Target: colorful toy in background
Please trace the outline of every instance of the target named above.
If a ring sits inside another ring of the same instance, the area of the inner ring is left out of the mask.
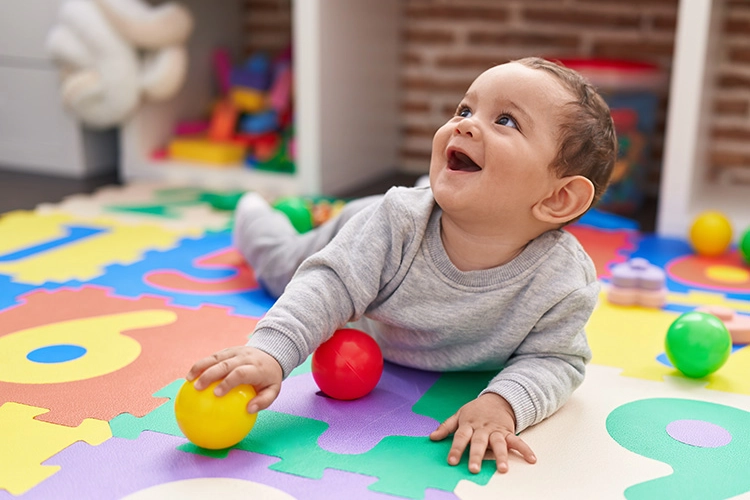
[[[227,51],[219,49],[214,52],[213,61],[219,94],[208,116],[202,120],[192,120],[178,123],[175,128],[175,138],[170,141],[166,157],[178,160],[221,166],[235,166],[243,164],[249,167],[277,172],[294,173],[295,150],[292,109],[292,78],[291,51],[287,50],[272,60],[263,52],[253,54],[242,65],[232,66],[231,57]]]
[[[740,240],[739,245],[740,253],[744,260],[747,265],[750,265],[750,226],[744,233]]]
[[[355,329],[345,328],[336,331],[332,337],[317,348],[312,357],[312,373],[314,380],[322,392],[332,398],[342,400],[353,400],[363,397],[371,392],[380,380],[383,371],[384,363],[381,351],[374,339],[365,333]]]
[[[322,197],[311,197],[307,198],[299,197],[283,197],[276,200],[272,205],[276,209],[286,214],[295,229],[300,233],[304,233],[314,228],[319,226],[338,214],[347,202],[341,199]]]
[[[689,378],[702,378],[715,372],[722,367],[729,357],[732,349],[732,342],[730,334],[725,325],[720,319],[709,313],[698,311],[692,311],[681,315],[669,326],[665,341],[665,351],[672,365]]]
[[[597,206],[601,209],[620,214],[627,215],[634,213],[641,204],[643,196],[642,192],[643,176],[642,156],[646,143],[646,137],[637,129],[638,116],[636,111],[632,109],[612,109],[611,113],[615,127],[618,141],[618,154],[611,178],[611,183],[608,189]]]
[[[186,381],[180,389],[175,399],[175,415],[179,428],[193,444],[206,449],[222,449],[231,447],[240,442],[250,431],[254,425],[257,418],[257,413],[248,414],[247,409],[248,402],[257,394],[251,385],[241,385],[234,388],[219,398],[214,393],[214,388],[218,385],[218,381],[201,391],[197,391],[192,382]]]
[[[667,89],[667,79],[665,74],[657,65],[642,61],[635,61],[608,59],[560,59],[561,64],[578,71],[598,89],[611,110],[618,139],[618,157],[610,186],[596,207],[600,209],[622,215],[633,215],[643,202],[651,171],[655,171],[651,156],[659,106],[659,93]]]
[[[611,273],[611,284],[607,290],[607,298],[612,303],[625,306],[640,306],[656,308],[660,308],[665,305],[667,296],[666,275],[662,269],[643,258],[633,258],[624,263],[618,264],[613,267]]]

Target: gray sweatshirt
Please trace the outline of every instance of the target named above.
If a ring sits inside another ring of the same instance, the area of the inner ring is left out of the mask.
[[[386,360],[414,368],[437,371],[486,370],[499,371],[483,392],[497,393],[509,402],[515,413],[518,432],[552,415],[582,382],[586,365],[591,356],[584,329],[597,301],[599,287],[593,263],[573,236],[562,230],[548,231],[529,243],[519,256],[504,265],[486,270],[462,272],[450,262],[439,236],[441,212],[428,188],[393,188],[377,203],[373,203],[352,217],[327,246],[304,261],[280,298],[259,323],[247,344],[273,355],[282,366],[285,377],[337,329],[349,324],[370,334],[378,342]]]

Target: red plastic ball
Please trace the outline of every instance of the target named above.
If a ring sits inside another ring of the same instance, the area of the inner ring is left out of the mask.
[[[320,345],[313,354],[312,361],[312,375],[320,390],[331,398],[342,400],[351,400],[363,397],[371,392],[379,382],[383,369],[383,356],[378,344],[370,336],[359,330],[346,328],[337,330],[329,340]]]

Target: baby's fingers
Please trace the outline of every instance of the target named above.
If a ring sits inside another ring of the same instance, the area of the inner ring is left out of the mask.
[[[437,429],[430,434],[430,439],[434,441],[439,441],[444,439],[457,430],[458,424],[458,415],[454,414],[442,423],[441,423]]]
[[[489,441],[495,456],[497,472],[504,473],[508,471],[508,443],[505,436],[500,432],[495,432],[490,435]],[[508,438],[513,434],[507,434]]]
[[[256,413],[261,410],[268,408],[277,397],[280,391],[280,387],[276,385],[272,385],[260,391],[248,404],[247,409],[248,413]]]
[[[462,425],[455,432],[451,448],[449,452],[448,461],[449,465],[457,465],[460,461],[462,456],[473,436],[475,430],[469,425]]]
[[[243,366],[241,359],[236,356],[233,356],[217,362],[205,370],[195,382],[194,384],[197,390],[202,390],[209,386],[213,382],[222,380],[214,389],[215,395],[221,397],[237,385],[248,382],[244,381],[241,373],[233,373]]]
[[[227,348],[223,350],[201,359],[193,365],[186,376],[187,381],[192,381],[199,377],[206,369],[232,356],[233,352]],[[205,384],[206,386],[210,384],[210,382]]]
[[[469,457],[469,471],[476,474],[481,471],[482,464],[488,445],[488,438],[486,432],[475,430],[471,442]]]
[[[532,464],[536,462],[536,457],[532,450],[527,443],[517,436],[513,434],[509,434],[506,438],[507,445],[508,449],[513,449],[520,453],[527,462]]]

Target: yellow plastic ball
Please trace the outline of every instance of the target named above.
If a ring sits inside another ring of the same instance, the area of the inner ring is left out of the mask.
[[[221,397],[216,397],[213,391],[219,381],[215,382],[202,391],[197,391],[192,382],[186,381],[180,389],[175,399],[175,414],[178,425],[184,434],[192,443],[203,448],[212,449],[223,449],[233,446],[241,441],[250,431],[254,425],[257,417],[256,413],[251,414],[246,411],[247,404],[257,394],[251,385],[241,385],[234,388]]]
[[[726,216],[720,212],[714,211],[708,211],[700,214],[694,221],[690,229],[689,238],[692,246],[696,253],[703,256],[714,257],[724,254],[727,250],[732,240],[732,228],[730,223]]]

